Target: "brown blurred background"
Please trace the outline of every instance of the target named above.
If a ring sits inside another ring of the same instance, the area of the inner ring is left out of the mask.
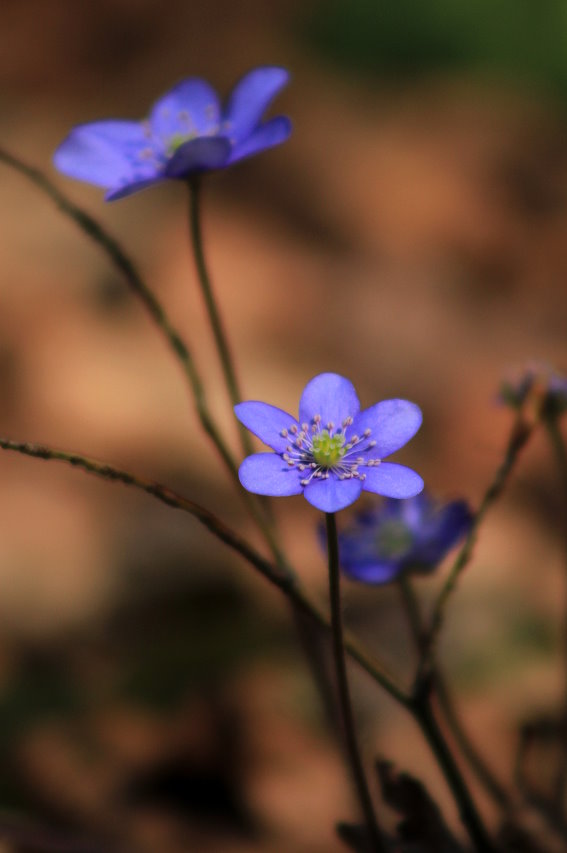
[[[243,72],[257,64],[283,64],[294,77],[276,105],[294,121],[294,135],[284,146],[207,180],[204,223],[208,257],[246,394],[294,411],[305,381],[323,370],[340,371],[355,383],[364,405],[389,396],[408,397],[423,407],[425,426],[399,459],[419,469],[433,493],[478,501],[501,457],[511,416],[495,403],[500,378],[532,358],[565,365],[567,225],[567,6],[478,1],[458,13],[449,0],[431,3],[315,2],[105,0],[82,4],[66,0],[4,0],[0,8],[0,144],[39,167],[119,237],[192,346],[216,412],[236,438],[191,264],[184,188],[172,183],[106,206],[99,191],[54,174],[51,153],[73,124],[105,117],[142,117],[153,100],[183,76],[200,75],[226,93]],[[30,819],[110,848],[144,851],[341,851],[332,824],[355,814],[345,769],[325,722],[284,602],[254,573],[188,518],[118,486],[100,483],[67,468],[3,454],[0,465],[0,806],[9,819]],[[256,538],[211,446],[202,438],[182,376],[165,345],[108,261],[28,183],[0,167],[0,434],[86,453],[166,482]],[[554,707],[561,694],[560,619],[565,597],[561,529],[565,514],[547,444],[540,438],[529,448],[505,498],[489,518],[448,620],[442,651],[470,731],[505,780],[511,777],[517,723]],[[411,721],[355,669],[352,675],[363,746],[369,761],[378,754],[424,779],[455,825],[455,805]],[[413,658],[395,590],[345,586],[346,620],[390,666],[408,676]],[[275,505],[291,555],[317,599],[325,601],[325,566],[314,534],[318,514],[298,497]],[[441,576],[418,584],[424,600],[430,600]],[[470,780],[489,822],[496,816],[487,798]],[[43,850],[28,842],[6,841],[6,850]]]

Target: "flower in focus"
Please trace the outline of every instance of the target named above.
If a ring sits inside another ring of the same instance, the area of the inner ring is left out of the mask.
[[[502,402],[515,409],[521,409],[526,403],[531,401],[537,410],[545,417],[557,417],[567,410],[567,378],[559,373],[547,364],[535,363],[529,365],[520,377],[513,380],[507,380],[502,383],[499,397]]]
[[[221,105],[218,95],[208,82],[196,77],[183,80],[154,104],[147,119],[140,121],[109,119],[76,126],[59,146],[54,156],[55,167],[64,174],[107,189],[105,200],[115,200],[167,179],[184,179],[191,175],[227,167],[233,163],[281,143],[291,134],[291,122],[286,116],[278,116],[262,123],[263,114],[273,99],[288,82],[289,74],[284,68],[266,66],[253,69],[236,84],[225,105]]]
[[[315,377],[307,384],[300,398],[298,419],[278,408],[259,401],[246,401],[235,406],[235,413],[241,422],[275,452],[253,454],[245,459],[239,469],[240,481],[247,490],[257,494],[279,496],[303,494],[312,505],[327,513],[338,511],[355,501],[363,490],[397,498],[406,498],[417,494],[423,489],[423,481],[417,473],[402,465],[382,461],[409,441],[421,426],[422,415],[418,406],[406,400],[394,399],[380,402],[362,411],[355,389],[348,380],[338,374],[326,373]]]
[[[382,584],[395,580],[405,571],[427,573],[435,569],[450,549],[469,532],[473,519],[471,511],[466,502],[461,500],[440,504],[425,492],[407,500],[387,500],[380,506],[358,513],[351,525],[339,534],[339,560],[344,573],[356,580],[367,583]]]

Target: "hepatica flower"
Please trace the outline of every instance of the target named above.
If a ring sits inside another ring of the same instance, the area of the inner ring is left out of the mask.
[[[66,175],[105,188],[107,200],[115,200],[167,179],[185,179],[192,175],[226,167],[285,141],[291,133],[291,121],[285,116],[278,116],[262,123],[263,114],[273,99],[289,80],[289,73],[283,68],[266,66],[253,69],[236,84],[226,103],[222,105],[216,91],[205,80],[195,77],[183,80],[156,102],[145,120],[135,121],[116,119],[103,120],[77,126],[73,129],[55,152],[54,161],[56,168]]]
[[[441,504],[424,492],[407,500],[386,500],[381,506],[358,513],[352,524],[339,535],[339,560],[344,573],[356,580],[372,584],[384,584],[397,579],[404,572],[428,573],[435,569],[451,548],[455,546],[469,531],[474,518],[466,502],[461,500]]]
[[[567,411],[567,377],[561,374],[548,364],[535,362],[529,365],[521,375],[512,380],[507,379],[502,383],[499,396],[500,401],[515,409],[520,409],[531,399],[543,416],[550,418],[557,417]]]
[[[261,495],[284,496],[302,494],[314,506],[327,513],[338,511],[355,501],[363,490],[397,498],[407,498],[421,492],[424,482],[417,473],[402,465],[382,461],[411,440],[421,425],[422,415],[418,406],[406,400],[394,399],[380,402],[362,411],[353,385],[341,375],[325,373],[314,377],[304,389],[300,401],[298,418],[264,402],[249,401],[238,404],[235,409],[238,419],[275,452],[253,454],[244,460],[239,471],[240,481],[247,490]]]

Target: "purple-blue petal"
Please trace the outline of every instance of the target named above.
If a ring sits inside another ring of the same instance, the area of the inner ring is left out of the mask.
[[[220,105],[218,96],[214,89],[207,81],[196,77],[186,79],[180,82],[155,103],[150,114],[149,121],[153,134],[165,142],[172,137],[181,136],[198,136],[218,132],[220,123]]]
[[[266,66],[257,68],[249,72],[237,83],[232,92],[223,113],[223,124],[226,124],[228,134],[236,143],[240,143],[250,135],[260,122],[263,114],[274,98],[287,83],[289,79],[289,74],[284,68]]]
[[[282,431],[298,426],[296,419],[286,412],[278,408],[259,401],[247,401],[236,405],[234,409],[236,416],[241,423],[267,445],[277,452],[283,452],[292,440],[294,436],[281,436]]]
[[[229,163],[233,163],[275,146],[284,142],[291,135],[292,125],[290,119],[285,116],[278,116],[261,125],[241,142],[236,144],[233,148],[229,159]]]
[[[259,453],[247,457],[242,463],[239,470],[239,478],[241,483],[247,490],[256,494],[272,496],[290,496],[300,494],[303,490],[300,480],[301,476],[297,469],[287,465],[280,456],[274,453]]]
[[[410,498],[420,493],[424,487],[424,483],[421,477],[414,471],[408,467],[393,463],[386,462],[374,467],[364,467],[365,478],[363,482],[363,490],[394,498]]]
[[[336,512],[348,506],[358,498],[362,489],[362,481],[358,478],[341,480],[332,474],[327,478],[323,479],[315,478],[305,487],[304,495],[308,502],[321,511],[328,513]]]
[[[347,417],[353,417],[358,414],[360,407],[359,399],[351,382],[338,374],[330,373],[324,373],[313,378],[306,386],[301,397],[299,407],[299,417],[300,423],[310,423],[314,415],[320,415],[323,427],[331,422],[337,429]]]
[[[377,458],[383,459],[402,447],[413,437],[418,430],[422,422],[422,414],[420,408],[414,403],[401,399],[393,399],[380,402],[361,412],[356,418],[351,429],[353,433],[360,435],[367,429],[371,430],[371,439],[377,442],[372,452]]]
[[[129,177],[133,180],[150,178],[156,175],[158,165],[154,159],[145,156],[149,145],[142,124],[138,122],[115,120],[104,120],[74,127],[56,150],[54,156],[54,164],[59,171],[68,176],[99,186],[109,188],[119,184]]]
[[[113,201],[121,199],[146,188],[155,185],[164,181],[163,175],[157,175],[156,177],[139,180],[128,179],[122,184],[109,190],[104,197],[105,201]]]
[[[398,562],[389,561],[381,562],[378,561],[365,564],[350,565],[343,562],[341,567],[345,575],[360,582],[379,585],[388,583],[397,578],[403,570],[403,566]]]
[[[165,168],[165,175],[170,178],[180,178],[193,173],[220,168],[226,164],[230,151],[230,144],[226,137],[218,136],[200,137],[187,141],[179,147],[168,161]]]

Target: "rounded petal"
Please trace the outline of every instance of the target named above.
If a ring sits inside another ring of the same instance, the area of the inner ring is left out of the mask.
[[[358,498],[362,490],[362,481],[358,478],[341,480],[331,474],[327,479],[314,478],[309,485],[305,487],[304,495],[308,502],[321,511],[328,513],[336,512],[348,506]]]
[[[332,422],[338,428],[347,417],[354,417],[359,412],[360,406],[359,400],[353,385],[349,380],[337,374],[331,373],[324,373],[313,378],[306,386],[301,397],[299,407],[299,417],[300,423],[310,423],[315,414],[321,416],[323,427]]]
[[[291,133],[292,127],[291,122],[286,116],[278,116],[261,125],[246,138],[241,143],[237,143],[232,150],[229,160],[230,163],[236,162],[268,149],[282,143],[288,138]]]
[[[282,431],[289,431],[293,426],[298,427],[296,419],[281,409],[259,401],[246,401],[235,406],[234,411],[239,421],[267,445],[277,452],[284,452],[292,437],[281,435]]]
[[[254,69],[247,74],[237,83],[232,92],[223,113],[223,123],[231,139],[236,143],[240,143],[249,136],[259,123],[263,114],[274,98],[287,83],[289,79],[289,74],[284,68],[265,66]]]
[[[422,479],[416,472],[409,468],[395,463],[382,463],[375,467],[363,467],[365,478],[363,482],[363,490],[394,498],[409,498],[420,493],[424,487],[424,483]]]
[[[288,496],[300,494],[303,490],[300,481],[300,472],[289,466],[276,453],[259,453],[247,457],[242,463],[239,470],[239,478],[242,485],[249,491],[258,494],[272,496]]]
[[[210,136],[208,137],[199,137],[186,142],[179,147],[168,161],[165,168],[165,175],[170,178],[180,178],[195,172],[201,172],[219,168],[225,165],[230,152],[230,142],[223,136]]]
[[[372,453],[379,458],[383,459],[402,447],[413,437],[418,430],[422,422],[422,414],[420,408],[415,404],[406,400],[398,399],[393,399],[380,402],[363,411],[356,417],[351,430],[360,435],[367,429],[371,430],[371,439],[377,441]]]
[[[198,136],[218,132],[220,123],[220,105],[218,95],[208,82],[200,78],[187,78],[176,85],[153,105],[149,119],[152,132],[164,141],[176,136]]]
[[[129,176],[133,180],[155,177],[160,166],[155,158],[146,156],[151,146],[141,123],[137,122],[116,120],[104,120],[74,127],[57,149],[53,158],[56,168],[65,175],[99,186],[109,188],[124,182]]]
[[[364,583],[380,585],[388,583],[396,579],[400,574],[403,569],[403,565],[398,562],[380,562],[376,561],[352,566],[342,564],[343,573],[352,579]]]

